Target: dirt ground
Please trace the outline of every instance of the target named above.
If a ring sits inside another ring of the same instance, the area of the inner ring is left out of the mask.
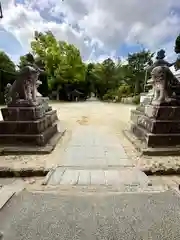
[[[16,170],[23,169],[42,169],[49,169],[55,166],[60,163],[60,160],[63,155],[63,151],[67,145],[73,131],[78,125],[94,125],[104,127],[119,137],[124,148],[128,156],[133,159],[135,165],[141,169],[154,169],[154,171],[158,169],[175,168],[180,168],[180,157],[148,157],[142,156],[136,151],[131,143],[123,136],[122,130],[130,126],[130,110],[135,108],[135,106],[119,104],[120,103],[107,103],[95,101],[86,101],[88,102],[67,103],[57,102],[50,103],[55,110],[56,108],[61,123],[67,130],[64,137],[60,140],[54,151],[48,155],[32,155],[28,156],[23,155],[19,156],[0,156],[0,169],[8,168]]]

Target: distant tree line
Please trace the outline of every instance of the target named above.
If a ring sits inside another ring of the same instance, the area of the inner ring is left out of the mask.
[[[69,44],[64,41],[58,41],[51,32],[42,33],[35,31],[34,38],[31,43],[31,52],[37,65],[43,67],[45,71],[39,76],[42,83],[39,88],[40,93],[45,96],[55,93],[55,99],[68,100],[69,93],[76,90],[82,93],[83,98],[87,98],[93,92],[100,100],[112,100],[115,98],[120,101],[122,97],[137,96],[144,90],[144,86],[145,74],[147,65],[151,65],[154,53],[144,49],[139,52],[127,55],[127,64],[123,64],[121,61],[115,62],[110,58],[105,59],[102,63],[86,63],[82,61],[79,49],[72,44]],[[7,54],[1,51],[0,54],[0,88],[1,92],[0,101],[3,102],[3,95],[5,87],[8,83],[13,83],[17,75],[17,68],[13,62],[8,56]],[[176,38],[174,51],[178,54],[180,54],[180,35]],[[26,55],[20,57],[18,68],[22,68],[27,62]]]

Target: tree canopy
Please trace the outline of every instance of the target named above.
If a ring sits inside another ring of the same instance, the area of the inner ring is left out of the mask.
[[[175,51],[178,55],[180,52],[180,35],[176,38],[175,45]]]
[[[117,64],[110,58],[105,59],[102,63],[91,63],[87,64],[83,63],[79,50],[75,46],[64,41],[57,41],[54,35],[50,32],[41,33],[36,31],[35,34],[34,39],[31,43],[32,52],[35,57],[35,62],[39,61],[44,67],[47,74],[48,82],[48,86],[51,91],[56,91],[58,95],[62,93],[61,97],[65,98],[66,92],[76,89],[82,92],[86,95],[90,95],[90,92],[95,92],[99,98],[103,99],[106,94],[110,95],[118,89],[120,85],[123,85],[123,90],[128,85],[128,91],[132,94],[139,94],[143,89],[146,65],[151,64],[153,55],[150,51],[143,50],[140,52],[128,55],[127,61],[127,65],[123,65],[119,60]],[[24,55],[20,59],[20,67],[27,63]]]
[[[51,90],[58,89],[62,89],[65,85],[70,84],[79,84],[85,80],[85,69],[86,71],[85,65],[82,60],[80,54],[79,50],[73,45],[67,43],[63,41],[57,41],[53,34],[50,32],[43,33],[35,32],[35,38],[31,44],[33,54],[42,61],[43,65],[44,63],[45,70],[48,76],[48,85]]]
[[[13,83],[16,77],[16,67],[14,63],[9,57],[7,54],[2,51],[0,51],[0,94],[0,102],[3,102],[4,100],[4,92],[5,88],[8,83]]]
[[[68,99],[68,93],[76,90],[84,94],[84,98],[93,92],[101,99],[113,99],[118,96],[119,99],[125,96],[132,96],[140,94],[144,89],[146,71],[146,67],[152,64],[154,53],[144,49],[138,52],[132,54],[128,54],[126,61],[126,64],[119,61],[117,62],[110,58],[105,59],[102,63],[88,63],[83,62],[79,49],[75,45],[62,41],[58,41],[54,35],[50,31],[42,33],[35,31],[34,38],[31,43],[31,52],[21,57],[18,65],[20,69],[28,63],[32,58],[36,65],[44,69],[44,73],[40,75],[40,80],[43,82],[39,89],[41,93],[45,96],[54,92],[56,93],[56,98]],[[1,90],[4,91],[4,87],[8,82],[12,82],[15,78],[16,74],[16,69],[15,65],[11,60],[4,52],[0,52],[1,85]],[[178,54],[180,53],[180,35],[176,38],[174,51]],[[3,74],[7,71],[10,73]]]

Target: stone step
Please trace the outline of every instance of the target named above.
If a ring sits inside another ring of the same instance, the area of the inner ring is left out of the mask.
[[[122,184],[118,186],[108,185],[58,185],[44,185],[40,186],[34,185],[30,186],[27,190],[28,192],[43,193],[50,193],[64,195],[78,195],[83,194],[81,195],[92,194],[96,194],[94,195],[103,194],[112,194],[137,193],[135,194],[142,193],[153,193],[164,192],[170,189],[168,188],[170,187],[163,185],[144,186],[134,185]]]
[[[44,182],[45,184],[52,185],[67,185],[88,186],[94,186],[98,185],[109,186],[127,186],[125,185],[132,186],[148,186],[149,182],[149,180],[147,176],[142,172],[136,169],[129,169],[125,168],[119,169],[85,169],[72,169],[61,167],[57,167],[57,168],[51,171],[47,176]]]

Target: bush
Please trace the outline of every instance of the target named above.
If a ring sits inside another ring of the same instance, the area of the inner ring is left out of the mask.
[[[112,100],[116,99],[117,96],[116,91],[110,90],[105,94],[104,95],[102,99],[105,100]]]
[[[130,86],[125,84],[122,85],[118,88],[117,93],[120,99],[121,98],[128,97],[132,95],[132,90]]]
[[[128,85],[125,84],[121,85],[118,89],[114,90],[110,90],[106,92],[102,98],[102,100],[107,101],[121,102],[121,99],[123,99],[127,98],[133,99],[133,95],[134,96],[132,92],[132,88]],[[127,100],[130,101],[129,99]],[[133,103],[132,101],[131,103]]]

